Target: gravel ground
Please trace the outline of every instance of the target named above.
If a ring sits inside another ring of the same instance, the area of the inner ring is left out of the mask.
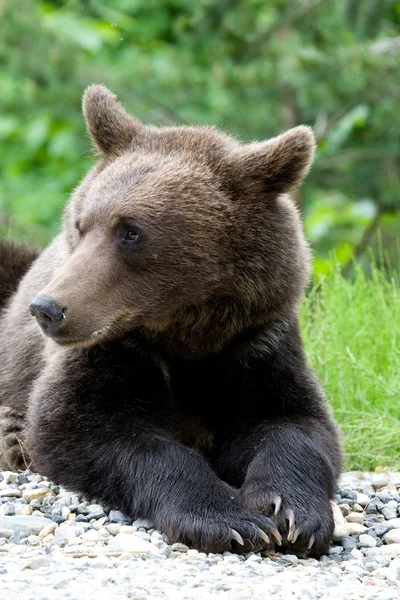
[[[122,513],[90,503],[37,475],[27,471],[21,474],[0,472],[0,597],[9,600],[43,600],[47,599],[108,600],[167,598],[182,600],[208,599],[246,600],[252,598],[350,600],[400,600],[400,473],[346,473],[342,476],[334,510],[336,525],[334,542],[329,553],[318,561],[287,554],[262,555],[250,554],[243,557],[229,553],[222,555],[200,553],[181,544],[169,545],[163,535],[144,520],[132,521]]]

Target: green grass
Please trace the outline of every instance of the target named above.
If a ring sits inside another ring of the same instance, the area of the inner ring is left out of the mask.
[[[301,320],[303,336],[309,360],[322,382],[341,430],[347,469],[359,469],[372,470],[381,465],[400,470],[400,288],[394,277],[388,278],[374,268],[369,276],[356,267],[353,279],[346,279],[337,271],[332,272],[313,287],[301,308]]]

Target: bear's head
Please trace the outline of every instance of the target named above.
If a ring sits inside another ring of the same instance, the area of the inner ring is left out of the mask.
[[[122,336],[136,328],[162,337],[182,352],[201,354],[218,351],[239,332],[293,314],[306,286],[309,275],[309,251],[304,238],[298,212],[288,193],[302,181],[313,159],[315,144],[312,130],[302,125],[267,141],[243,144],[211,127],[161,127],[146,126],[128,114],[105,86],[93,85],[84,93],[83,110],[89,134],[100,156],[98,162],[74,192],[65,212],[62,236],[67,258],[53,278],[38,295],[48,314],[38,319],[44,331],[60,344],[72,346],[89,346]]]

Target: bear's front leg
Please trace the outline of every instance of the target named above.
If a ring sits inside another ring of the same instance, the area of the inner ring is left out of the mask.
[[[36,383],[28,414],[27,441],[36,470],[70,489],[122,511],[134,518],[148,518],[174,542],[178,541],[208,552],[259,550],[272,545],[272,537],[276,530],[272,521],[264,515],[242,505],[237,494],[218,478],[206,461],[199,453],[176,441],[174,431],[174,414],[170,406],[170,394],[162,372],[157,364],[121,344],[115,344],[86,350],[54,349],[41,376]]]
[[[242,500],[249,509],[258,511],[274,519],[281,535],[284,549],[306,553],[317,558],[328,551],[334,527],[331,505],[337,474],[337,467],[335,455],[330,454],[329,447],[334,448],[336,444],[334,433],[316,420],[298,417],[293,419],[283,418],[261,423],[237,438],[234,445],[229,451],[229,460],[235,463],[235,469],[241,469],[244,479],[241,489]],[[337,448],[337,459],[340,452]]]

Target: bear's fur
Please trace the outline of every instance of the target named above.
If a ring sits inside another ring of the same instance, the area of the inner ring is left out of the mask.
[[[302,181],[313,159],[314,139],[310,128],[300,126],[266,142],[244,144],[210,127],[158,128],[144,125],[127,114],[106,87],[95,85],[86,90],[83,106],[88,131],[101,157],[75,191],[66,209],[61,233],[39,257],[22,280],[1,317],[0,393],[3,463],[12,469],[28,464],[55,481],[135,517],[149,518],[170,538],[206,551],[254,551],[282,542],[285,548],[321,555],[328,547],[334,524],[330,504],[341,462],[336,431],[319,385],[306,362],[298,327],[297,308],[309,278],[309,252],[295,205],[287,194]],[[2,245],[2,266],[6,269],[11,253]],[[56,309],[57,319],[46,315],[43,303]]]

